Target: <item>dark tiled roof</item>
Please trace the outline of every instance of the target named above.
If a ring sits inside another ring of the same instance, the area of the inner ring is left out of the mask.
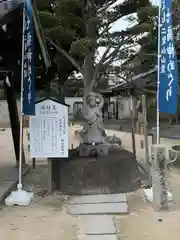
[[[123,81],[119,84],[110,88],[112,91],[115,90],[120,90],[126,88],[134,87],[138,89],[147,88],[155,88],[156,86],[156,74],[157,70],[156,66],[155,68],[150,70],[147,72],[139,74],[133,77],[132,78],[132,79],[128,81],[130,82],[126,82],[122,80]]]

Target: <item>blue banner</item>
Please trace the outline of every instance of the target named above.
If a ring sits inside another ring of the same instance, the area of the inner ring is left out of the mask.
[[[160,70],[160,75],[159,104],[159,108],[160,112],[165,112],[170,114],[174,114],[177,112],[178,94],[178,69],[176,52],[173,39],[172,18],[172,1],[170,0],[161,0],[160,19],[161,23],[160,32],[160,65],[159,72]]]
[[[33,40],[34,29],[32,11],[31,2],[30,0],[26,0],[25,5],[25,22],[24,43],[24,58],[23,69],[24,67],[23,76],[23,111],[24,115],[35,115],[35,77],[36,79],[35,72],[35,66],[34,59],[35,61],[34,54],[34,38]]]

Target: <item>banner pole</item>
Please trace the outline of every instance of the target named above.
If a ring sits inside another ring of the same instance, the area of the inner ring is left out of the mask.
[[[23,140],[23,87],[24,69],[24,56],[25,48],[24,50],[25,44],[25,11],[25,2],[23,5],[23,21],[22,38],[22,52],[21,69],[21,88],[20,105],[20,136],[19,153],[19,181],[18,186],[17,188],[21,190],[22,188],[22,158]]]
[[[20,116],[20,133],[19,160],[19,177],[16,191],[12,191],[10,195],[5,199],[5,204],[8,206],[19,205],[26,206],[24,205],[29,205],[32,200],[34,196],[33,192],[28,192],[24,190],[23,191],[22,182],[22,163],[23,137],[23,121],[24,111],[23,107],[24,83],[24,65],[25,55],[24,57],[25,51],[25,42],[26,18],[26,5],[27,4],[26,0],[23,4],[23,15],[22,38],[22,50],[21,69],[21,96]]]
[[[159,0],[158,21],[158,58],[157,75],[157,92],[156,96],[157,100],[157,117],[156,121],[157,137],[157,144],[161,143],[160,142],[160,118],[159,103],[159,99],[160,83],[160,68],[161,52],[161,44],[160,46],[161,42],[161,0]]]

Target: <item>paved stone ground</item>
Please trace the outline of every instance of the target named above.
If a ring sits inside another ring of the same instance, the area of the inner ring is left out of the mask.
[[[83,216],[85,221],[84,230],[81,226],[81,231],[84,236],[83,240],[94,239],[92,238],[99,240],[103,239],[112,240],[117,240],[115,224],[113,214],[127,214],[128,208],[127,210],[126,195],[124,194],[107,194],[99,195],[88,195],[72,197],[69,198],[67,212],[72,215],[77,214]]]

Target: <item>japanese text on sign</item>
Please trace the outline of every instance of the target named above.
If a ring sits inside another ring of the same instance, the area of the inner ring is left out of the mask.
[[[160,111],[163,112],[175,113],[176,112],[177,90],[177,77],[178,79],[177,72],[177,60],[176,53],[173,41],[172,19],[171,13],[172,11],[172,4],[171,0],[161,0],[161,11],[160,18],[161,16],[160,35],[160,89],[159,93],[160,97]]]
[[[43,101],[36,104],[36,115],[30,117],[30,148],[31,156],[36,158],[41,157],[68,157],[68,109],[67,107],[48,99]]]

